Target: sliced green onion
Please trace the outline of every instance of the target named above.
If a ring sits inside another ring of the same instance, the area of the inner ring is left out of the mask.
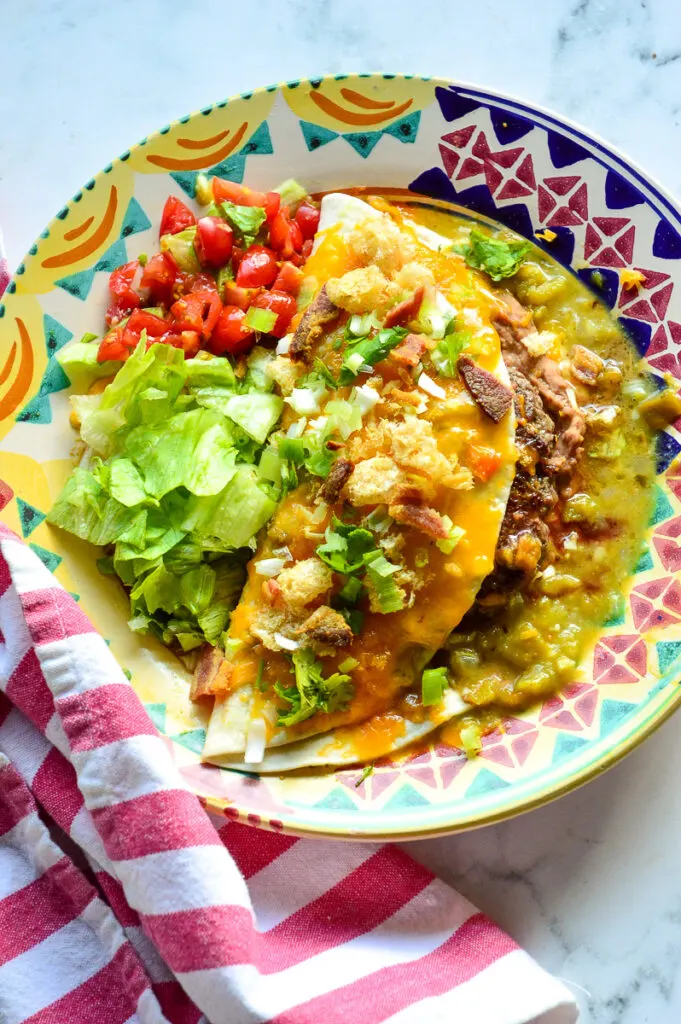
[[[445,554],[450,554],[458,544],[465,534],[465,529],[454,525],[449,517],[445,515],[442,518],[445,525],[449,532],[448,538],[444,540],[440,540],[436,542],[438,549]]]
[[[252,329],[261,333],[269,333],[276,323],[277,314],[271,310],[261,309],[251,306],[247,312],[244,320],[244,324]]]
[[[359,661],[352,657],[347,657],[343,662],[339,664],[338,671],[342,673],[349,673],[360,665]]]
[[[443,667],[432,669],[427,669],[423,672],[422,679],[422,704],[425,706],[432,706],[441,703],[444,694],[449,684],[447,669]]]

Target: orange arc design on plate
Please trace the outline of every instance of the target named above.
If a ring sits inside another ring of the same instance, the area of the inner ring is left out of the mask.
[[[0,420],[5,419],[13,413],[24,398],[32,382],[34,363],[33,353],[30,336],[23,321],[17,317],[16,322],[21,340],[21,355],[19,369],[15,380],[7,392],[0,400]],[[5,373],[6,365],[2,372],[4,382],[6,378]],[[11,352],[7,363],[12,357]]]
[[[200,140],[196,140],[188,138],[178,138],[177,142],[179,146],[189,149],[206,149],[216,144],[229,136],[231,130],[227,129],[209,138]]]
[[[44,268],[54,268],[63,267],[76,262],[92,254],[107,238],[115,220],[118,202],[118,192],[116,186],[112,184],[110,192],[109,201],[100,225],[90,237],[75,247],[48,258],[41,263]]]
[[[81,236],[94,221],[94,216],[91,216],[75,228],[64,234],[64,240],[71,241]]]
[[[395,105],[394,101],[383,102],[371,99],[354,90],[346,88],[341,88],[341,95],[348,101],[354,105],[369,110],[387,110],[392,109]]]
[[[152,155],[147,157],[148,162],[167,170],[195,170],[220,162],[232,152],[243,138],[248,126],[248,122],[243,122],[232,138],[219,150],[211,154],[204,154],[194,158],[185,160],[157,155]]]
[[[13,342],[9,355],[4,366],[0,372],[0,386],[5,383],[11,373],[16,356],[17,346],[16,342]]]
[[[398,116],[406,111],[412,104],[412,99],[386,112],[370,114],[361,114],[346,110],[332,100],[321,94],[312,91],[310,98],[323,112],[345,123],[358,126],[368,126],[377,125]]]

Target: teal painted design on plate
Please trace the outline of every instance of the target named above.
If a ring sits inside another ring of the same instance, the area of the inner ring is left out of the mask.
[[[156,727],[160,732],[165,733],[166,713],[166,703],[145,703],[144,706],[147,713]]]
[[[673,513],[673,508],[668,498],[657,483],[654,489],[654,506],[649,525],[653,526],[669,518]]]
[[[624,722],[630,715],[636,711],[638,705],[627,702],[616,700],[604,700],[601,707],[600,720],[600,737],[604,737]]]
[[[121,230],[121,239],[146,230],[151,227],[151,222],[135,197],[131,197],[124,219]]]
[[[109,249],[102,255],[93,268],[94,271],[105,271],[110,272],[127,262],[127,251],[125,243],[123,239],[119,239],[111,245]]]
[[[384,129],[383,132],[394,137],[404,143],[415,143],[418,132],[422,113],[418,111],[391,124]]]
[[[663,674],[668,672],[674,663],[681,655],[681,641],[657,641],[656,648],[658,659],[659,672]]]
[[[486,768],[482,768],[466,791],[465,795],[466,799],[476,798],[491,792],[508,788],[510,784],[501,778],[495,773]]]
[[[405,783],[399,789],[390,799],[385,806],[386,811],[393,811],[409,807],[409,808],[429,806],[430,802],[423,796],[409,783]]]
[[[634,575],[648,570],[654,568],[654,563],[650,549],[646,546],[639,559],[639,560],[634,569]]]
[[[17,496],[16,501],[21,525],[22,537],[27,538],[46,518],[46,514],[40,511],[32,505]]]
[[[332,811],[356,811],[356,805],[343,789],[337,785],[330,793],[313,806],[322,809]]]
[[[339,133],[330,130],[321,126],[300,120],[300,125],[307,149],[311,152],[331,142],[339,137]]]
[[[274,152],[269,126],[267,121],[263,121],[241,150],[241,154],[246,155],[256,154],[261,155],[268,155]]]
[[[243,181],[245,169],[245,156],[242,152],[231,156],[221,163],[205,170],[181,172],[172,172],[170,175],[190,198],[195,198],[196,190],[196,180],[200,173],[208,177],[214,176],[223,177],[238,183]]]
[[[198,754],[202,753],[205,744],[206,734],[206,730],[201,728],[196,729],[173,735],[170,738],[181,745]]]
[[[52,422],[52,413],[49,395],[59,391],[64,390],[70,386],[69,379],[55,358],[55,354],[74,336],[65,326],[47,313],[43,318],[43,329],[48,360],[46,368],[36,396],[30,400],[17,416],[17,421],[46,424]]]
[[[37,555],[50,572],[54,572],[62,561],[61,557],[33,542],[30,542],[29,546],[33,552]]]
[[[555,744],[551,763],[556,764],[571,756],[588,745],[589,741],[580,737],[563,732],[558,735]]]
[[[63,278],[55,282],[57,286],[77,298],[83,301],[87,298],[91,290],[95,275],[94,270],[89,269]]]
[[[383,132],[368,132],[364,133],[352,133],[344,134],[343,137],[360,156],[367,158],[382,137]]]

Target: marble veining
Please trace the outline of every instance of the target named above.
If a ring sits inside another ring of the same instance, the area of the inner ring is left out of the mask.
[[[84,0],[0,0],[0,48],[4,109],[0,139],[0,219],[11,265],[15,265],[51,216],[99,167],[140,137],[185,112],[262,83],[329,72],[384,69],[454,77],[510,92],[570,117],[622,149],[676,195],[681,195],[681,13],[679,0],[517,0],[512,5],[500,0],[418,0],[254,0],[241,4],[204,0],[199,9],[183,0],[118,0],[116,10]],[[681,874],[678,863],[681,810],[681,721],[677,716],[621,765],[583,789],[521,818],[469,834],[412,844],[409,849],[504,926],[545,967],[563,979],[576,994],[584,1021],[596,1024],[677,1024],[681,1019]]]

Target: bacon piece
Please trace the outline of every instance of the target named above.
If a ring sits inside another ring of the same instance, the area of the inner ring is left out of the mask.
[[[329,505],[333,505],[338,501],[342,489],[354,470],[354,464],[349,460],[342,458],[338,458],[331,468],[328,476],[320,488],[318,493],[320,498]]]
[[[201,650],[192,680],[190,691],[190,699],[195,701],[203,697],[229,692],[232,669],[231,663],[225,659],[222,651],[207,644]]]
[[[399,523],[410,526],[438,540],[449,538],[449,531],[439,513],[430,507],[412,503],[390,505],[388,511],[389,516]]]
[[[399,346],[391,351],[390,355],[390,359],[401,365],[412,367],[417,366],[421,359],[427,347],[425,339],[421,336],[410,332]]]
[[[511,389],[490,372],[479,366],[469,356],[461,356],[458,361],[458,369],[470,394],[485,414],[497,424],[510,409],[513,397]]]
[[[338,318],[341,311],[331,300],[324,285],[305,311],[292,339],[288,354],[291,360],[307,362],[309,358],[311,347],[322,335],[324,326],[332,322]]]
[[[384,323],[384,328],[390,328],[407,323],[417,315],[423,299],[424,292],[424,288],[421,284],[415,290],[412,296],[404,300],[389,310],[385,318]]]

